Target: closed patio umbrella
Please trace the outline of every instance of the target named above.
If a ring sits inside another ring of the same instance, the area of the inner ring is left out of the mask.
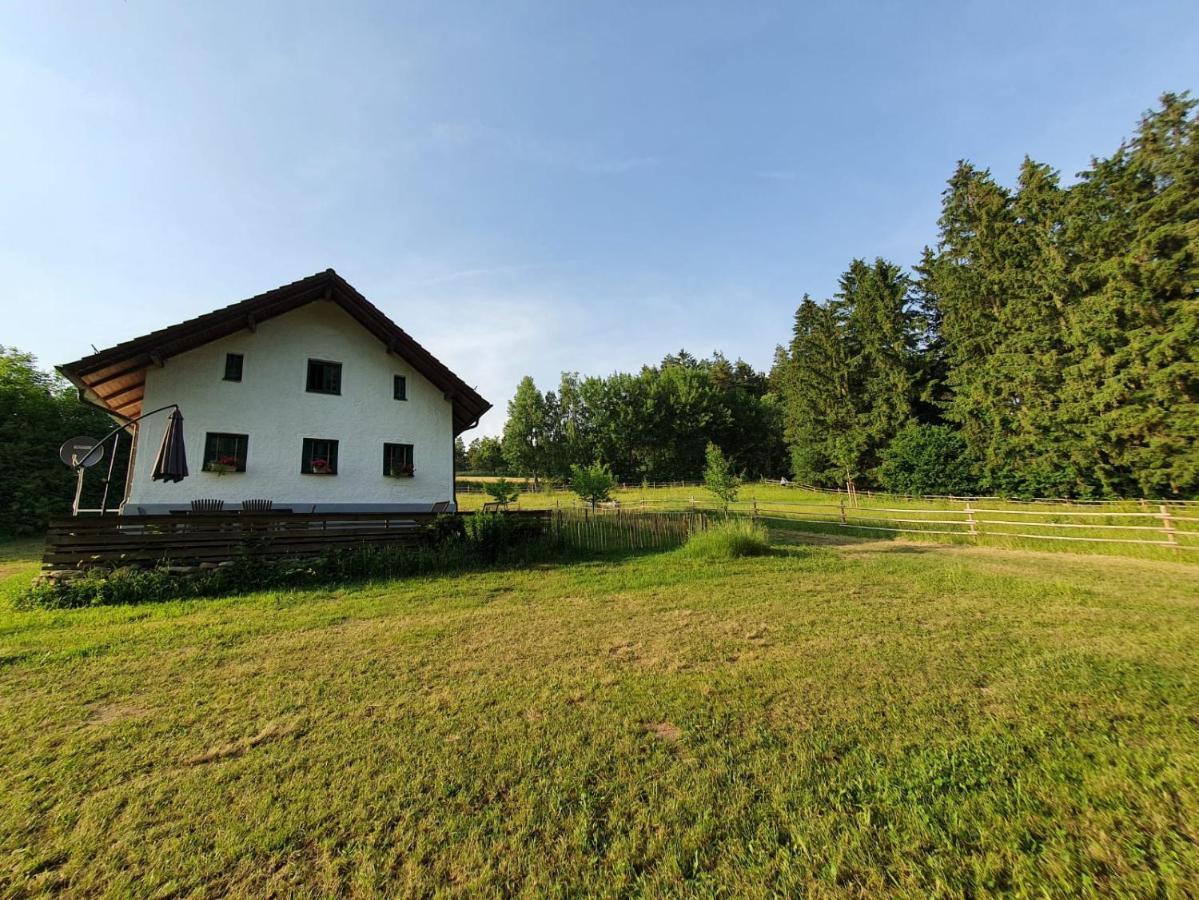
[[[178,408],[175,408],[170,415],[152,473],[152,479],[173,482],[179,482],[188,475],[183,429],[183,418]]]

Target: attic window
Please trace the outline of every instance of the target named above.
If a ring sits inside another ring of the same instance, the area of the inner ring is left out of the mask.
[[[342,363],[308,359],[306,392],[340,395]]]
[[[235,353],[227,353],[225,359],[224,380],[229,381],[242,382],[243,370],[244,355]]]
[[[393,395],[395,400],[407,400],[406,391],[406,377],[402,375],[394,375],[393,384]]]

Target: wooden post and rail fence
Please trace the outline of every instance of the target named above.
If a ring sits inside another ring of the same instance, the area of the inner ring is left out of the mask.
[[[1010,539],[1098,544],[1140,545],[1178,551],[1199,550],[1199,505],[1186,501],[1149,504],[1138,501],[1112,501],[1060,504],[1058,508],[1047,508],[1048,502],[1020,504],[985,498],[956,499],[930,498],[930,506],[898,505],[875,505],[869,500],[843,492],[836,498],[805,500],[765,500],[755,496],[732,505],[730,513],[800,527],[811,525],[822,531],[829,525],[848,532],[877,532],[914,535],[958,536],[976,543],[998,543]],[[720,513],[720,509],[714,502],[692,498],[656,499],[637,498],[623,505],[624,509]],[[619,501],[605,505],[607,512],[618,511],[623,506]],[[889,499],[902,504],[902,498]]]

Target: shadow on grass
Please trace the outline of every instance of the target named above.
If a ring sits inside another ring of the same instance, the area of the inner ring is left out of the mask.
[[[922,536],[920,532],[895,533],[891,532],[864,533],[851,527],[844,528],[836,525],[826,525],[822,523],[800,524],[792,521],[764,518],[774,540],[793,545],[839,545],[849,546],[872,545],[881,552],[912,553],[924,553],[948,546],[975,546],[974,542],[966,535],[953,539],[949,536],[935,535]],[[894,545],[889,547],[876,547],[880,544]]]

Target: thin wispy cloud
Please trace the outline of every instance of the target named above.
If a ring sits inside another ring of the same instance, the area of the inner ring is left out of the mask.
[[[656,157],[641,157],[637,158],[606,160],[593,162],[579,161],[578,166],[579,170],[588,174],[622,174],[630,171],[657,166],[661,161]]]
[[[413,286],[422,287],[462,281],[470,279],[517,274],[553,268],[563,265],[565,263],[549,263],[520,264],[461,269],[419,281]]]
[[[652,155],[629,156],[613,154],[589,141],[581,141],[525,134],[478,123],[460,122],[438,122],[429,129],[428,144],[441,148],[477,149],[529,164],[572,170],[581,174],[601,176],[623,174],[660,165],[660,158]]]

